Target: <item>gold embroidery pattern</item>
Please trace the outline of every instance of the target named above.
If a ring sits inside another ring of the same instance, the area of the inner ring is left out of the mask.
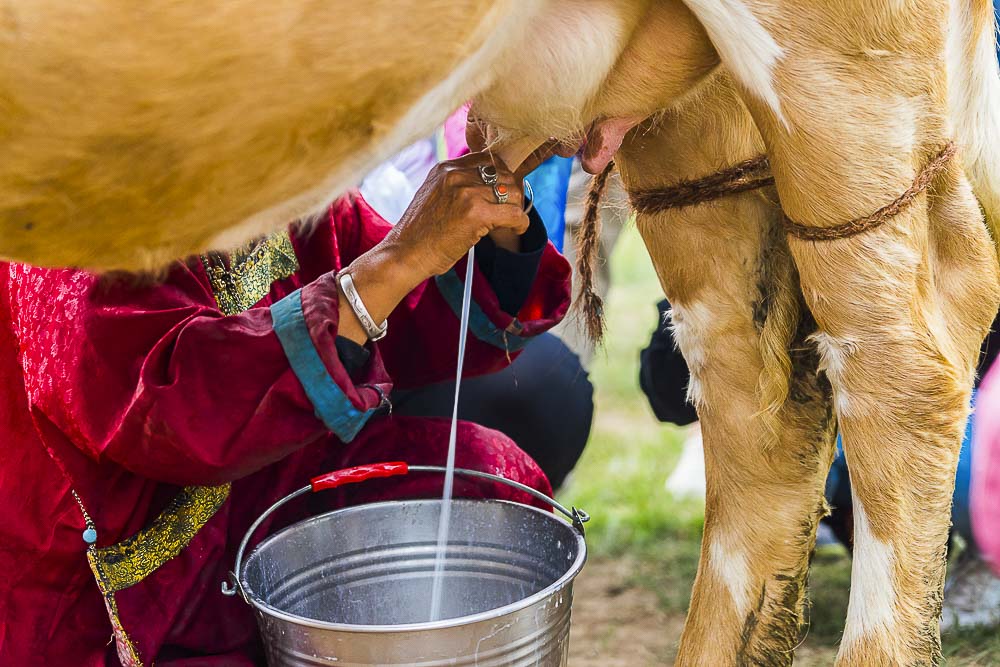
[[[207,273],[219,308],[226,315],[234,315],[244,312],[268,294],[274,281],[288,278],[300,268],[288,231],[281,231],[229,253],[228,267],[226,257],[216,252],[200,257]]]
[[[134,585],[149,575],[169,560],[177,556],[216,512],[229,495],[230,484],[211,487],[186,487],[174,498],[151,525],[123,541],[107,547],[95,548],[87,553],[102,593],[113,593]]]

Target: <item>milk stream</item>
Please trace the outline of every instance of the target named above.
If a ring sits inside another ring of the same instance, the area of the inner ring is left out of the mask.
[[[459,398],[471,302],[471,295],[474,270],[475,246],[469,250],[466,270],[459,336],[457,366],[454,399],[441,509],[438,529],[434,571],[432,585],[430,621],[439,621],[441,614],[443,579],[450,524],[454,476]]]

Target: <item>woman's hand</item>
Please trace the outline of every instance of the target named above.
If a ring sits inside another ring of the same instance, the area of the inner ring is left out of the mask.
[[[360,296],[373,319],[380,323],[409,292],[428,278],[445,273],[481,239],[490,233],[499,246],[519,250],[519,237],[529,228],[529,220],[523,209],[523,176],[513,174],[498,160],[496,165],[489,153],[479,152],[441,163],[434,167],[400,220],[382,242],[356,260],[348,267]],[[345,299],[340,299],[340,335],[363,344],[367,337]],[[479,166],[495,167],[498,185],[506,188],[508,196],[506,203],[498,203],[493,186],[484,183]]]
[[[524,148],[527,140],[527,148],[536,145],[526,138],[514,146],[501,147],[497,145],[495,128],[487,123],[477,120],[470,111],[466,127],[466,142],[472,151],[483,151],[489,148],[499,162],[503,162],[498,155],[513,150],[516,154],[520,148]],[[564,157],[571,157],[577,149],[554,139],[550,139],[536,148],[517,166],[514,173],[515,181],[520,184],[528,174],[553,155],[560,155]],[[489,235],[497,246],[513,252],[520,251],[520,237],[507,230],[496,230]]]
[[[523,211],[523,188],[521,179],[514,175],[499,161],[495,164],[490,155],[483,152],[440,163],[432,170],[401,219],[383,242],[385,246],[392,247],[408,266],[412,267],[419,282],[429,277],[445,273],[481,239],[488,234],[506,232],[517,237],[527,230],[530,221]],[[481,166],[496,169],[497,185],[506,188],[508,195],[507,203],[499,204],[493,186],[485,184],[479,170]]]

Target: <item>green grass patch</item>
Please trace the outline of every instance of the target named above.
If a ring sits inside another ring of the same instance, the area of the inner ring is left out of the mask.
[[[682,442],[680,430],[657,422],[638,386],[639,353],[657,324],[656,303],[662,295],[640,237],[631,226],[623,232],[612,259],[613,281],[607,307],[608,334],[605,347],[596,353],[591,370],[595,391],[596,420],[591,440],[563,496],[565,500],[587,510],[593,518],[588,530],[588,540],[594,555],[615,555],[660,542],[665,539],[697,540],[701,530],[703,510],[699,503],[676,503],[665,490],[664,483],[680,455]]]

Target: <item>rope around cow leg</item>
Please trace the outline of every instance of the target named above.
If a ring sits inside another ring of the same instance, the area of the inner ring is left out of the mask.
[[[890,203],[867,216],[831,227],[819,227],[809,226],[794,222],[788,216],[784,216],[784,226],[787,233],[801,240],[814,241],[826,241],[844,239],[875,229],[903,211],[916,199],[946,167],[957,151],[954,141],[949,141],[917,175],[910,187]]]
[[[631,205],[639,214],[652,214],[709,202],[720,198],[774,185],[766,156],[758,156],[705,177],[694,179],[684,179],[672,185],[656,189],[630,192]],[[588,336],[596,343],[600,343],[604,333],[603,302],[595,287],[594,268],[597,258],[601,233],[600,205],[614,162],[592,178],[586,201],[586,212],[576,237],[577,253],[577,270],[581,278],[576,305],[582,312]],[[801,240],[822,241],[845,239],[877,228],[907,208],[946,167],[957,152],[956,144],[950,140],[917,175],[909,188],[893,201],[867,216],[831,227],[815,227],[797,223],[785,215],[783,225],[786,233]]]
[[[592,177],[587,195],[585,213],[575,239],[577,251],[577,270],[580,277],[580,286],[578,292],[577,305],[584,319],[585,327],[588,337],[597,345],[602,341],[605,329],[602,297],[597,292],[595,282],[595,269],[600,243],[602,223],[600,215],[600,205],[610,175],[615,165],[611,161],[601,173]]]
[[[650,214],[711,202],[720,198],[758,189],[775,184],[771,175],[768,158],[762,155],[744,161],[704,177],[692,179],[682,179],[670,186],[654,189],[630,191],[629,196],[632,207],[638,212]]]

